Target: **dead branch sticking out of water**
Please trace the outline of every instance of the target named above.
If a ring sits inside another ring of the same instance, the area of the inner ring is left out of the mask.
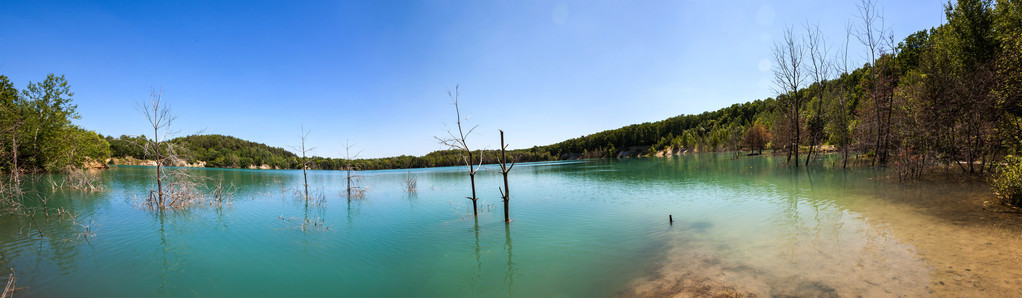
[[[409,173],[405,180],[405,188],[407,192],[412,193],[410,192],[415,192],[417,189],[417,176],[413,176]]]
[[[62,190],[68,190],[88,192],[98,192],[104,189],[100,181],[100,177],[83,169],[79,168],[69,167],[67,170],[67,175],[64,180],[59,183],[57,182],[50,176],[48,180],[53,191]]]
[[[358,175],[355,171],[351,161],[359,156],[360,152],[353,155],[351,153],[351,149],[356,145],[346,141],[344,145],[345,149],[346,172],[347,176],[346,181],[347,181],[346,196],[348,200],[355,199],[364,198],[367,188],[359,185],[362,180],[360,175]]]
[[[13,295],[16,289],[15,286],[16,279],[13,268],[10,269],[11,272],[8,277],[6,285],[2,293],[0,293],[0,298],[4,298],[13,297]]]
[[[331,228],[325,224],[325,220],[317,216],[301,218],[293,217],[288,217],[280,216],[279,219],[286,224],[286,227],[282,229],[294,229],[299,230],[303,232],[314,231],[326,231]]]
[[[69,189],[90,192],[102,191],[103,187],[100,181],[100,177],[81,168],[73,168],[69,170],[68,175],[65,181],[65,186]]]
[[[505,222],[510,222],[509,215],[509,203],[510,195],[509,191],[508,174],[515,164],[512,160],[510,166],[508,166],[508,161],[506,157],[505,151],[508,146],[504,141],[504,134],[503,130],[499,130],[500,134],[501,142],[501,153],[499,162],[501,170],[503,177],[504,187],[502,191],[499,187],[498,190],[500,191],[504,206],[504,216]]]
[[[206,190],[204,186],[211,178],[189,174],[186,169],[164,169],[165,178],[162,187],[163,191],[162,200],[156,190],[150,190],[149,194],[139,202],[138,206],[146,209],[155,210],[161,209],[180,210],[200,206],[207,206],[219,208],[229,204],[237,190],[233,184],[225,185],[221,178],[213,182],[213,186]]]
[[[23,200],[22,198],[23,192],[20,187],[19,183],[12,178],[8,183],[0,179],[0,211],[8,213],[9,215],[13,215],[24,208]]]
[[[321,189],[315,189],[310,193],[305,192],[302,188],[296,188],[292,189],[288,189],[284,190],[285,193],[289,191],[291,192],[290,198],[296,202],[307,202],[309,206],[317,207],[321,206],[325,206],[327,202],[324,191]]]
[[[211,193],[212,199],[209,204],[214,207],[222,207],[231,203],[230,199],[237,193],[237,189],[232,183],[225,186],[223,180],[219,178],[216,182]]]

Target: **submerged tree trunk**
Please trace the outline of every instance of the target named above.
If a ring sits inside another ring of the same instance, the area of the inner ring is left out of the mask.
[[[508,175],[509,171],[513,168],[515,162],[512,162],[510,166],[507,165],[506,150],[507,146],[504,141],[504,134],[502,130],[500,130],[501,142],[501,152],[500,161],[501,171],[503,176],[504,188],[501,193],[504,205],[504,214],[505,222],[510,222],[509,215],[509,197],[510,199],[509,190]]]
[[[164,207],[162,187],[162,161],[160,149],[160,144],[159,140],[158,127],[154,125],[154,137],[156,168],[156,179],[158,187],[157,194],[158,200],[158,204],[162,210],[163,206]],[[154,115],[156,108],[154,105]]]
[[[478,215],[477,202],[478,198],[476,195],[476,190],[474,180],[475,171],[474,170],[470,170],[470,178],[472,193],[472,197],[468,198],[472,201],[473,207],[473,213],[474,215]]]
[[[304,198],[307,205],[310,198],[308,187],[307,170],[309,166],[307,155],[313,148],[306,148],[306,142],[309,131],[306,131],[302,126],[301,142],[300,147],[293,147],[301,152],[301,164],[303,172],[303,176]]]
[[[800,137],[801,131],[800,118],[798,114],[799,106],[797,103],[798,99],[797,98],[797,92],[796,90],[795,100],[796,102],[794,114],[795,112],[795,138],[793,142],[793,148],[794,152],[795,164],[796,169],[799,165],[799,153]]]

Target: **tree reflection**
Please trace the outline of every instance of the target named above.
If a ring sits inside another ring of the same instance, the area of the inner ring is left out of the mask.
[[[515,274],[512,249],[512,240],[510,232],[510,224],[505,222],[505,243],[504,247],[507,253],[507,269],[505,279],[506,284],[508,292],[508,296],[513,296],[513,290]]]
[[[475,288],[481,276],[482,267],[481,254],[482,253],[481,248],[479,241],[479,230],[478,215],[474,219],[474,227],[473,227],[475,239],[474,255],[476,262],[476,267],[471,279],[472,291],[474,295],[476,291]]]

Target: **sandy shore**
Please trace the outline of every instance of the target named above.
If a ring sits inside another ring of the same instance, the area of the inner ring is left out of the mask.
[[[774,253],[778,242],[762,243],[771,246],[758,252],[747,248],[714,247],[705,238],[713,235],[688,234],[674,243],[659,263],[655,264],[648,274],[634,281],[629,288],[618,294],[631,297],[739,297],[788,296],[843,297],[848,296],[881,297],[958,296],[987,297],[1022,297],[1022,212],[984,202],[994,200],[987,187],[977,181],[948,181],[939,177],[904,186],[895,196],[875,197],[854,202],[844,208],[860,217],[841,228],[859,232],[810,233],[783,243],[782,253]],[[933,197],[935,186],[945,196]]]

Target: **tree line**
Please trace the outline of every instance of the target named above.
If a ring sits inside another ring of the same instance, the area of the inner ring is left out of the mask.
[[[192,135],[168,140],[167,143],[176,145],[182,160],[190,164],[205,162],[205,167],[232,168],[243,168],[266,165],[275,169],[300,169],[302,164],[300,157],[288,150],[224,135]],[[453,166],[461,164],[461,158],[457,150],[438,150],[419,157],[406,155],[381,158],[334,158],[315,156],[308,157],[308,168],[320,170],[345,170],[349,161],[356,170],[398,169]],[[109,157],[120,158],[131,157],[144,160],[154,159],[143,150],[143,145],[152,141],[144,135],[138,136],[123,135],[117,138],[108,135],[103,139],[108,142],[112,153]],[[527,149],[509,150],[506,154],[516,161],[545,161],[558,160],[542,146]],[[481,150],[484,164],[498,163],[499,150]]]

